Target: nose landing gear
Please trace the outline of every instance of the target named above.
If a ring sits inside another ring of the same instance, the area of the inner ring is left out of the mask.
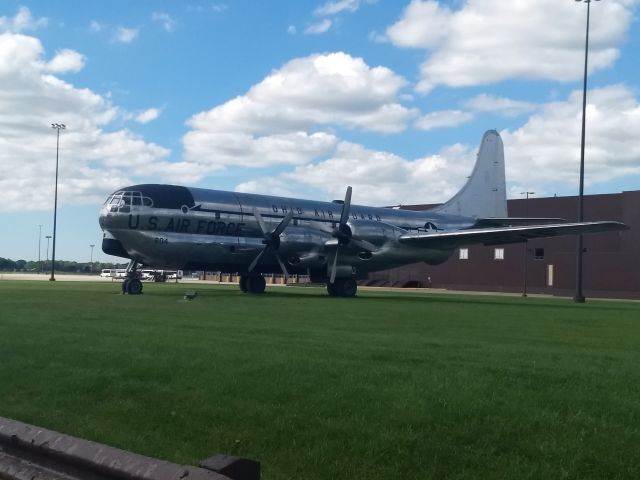
[[[137,270],[137,263],[132,259],[126,269],[126,277],[123,282],[122,287],[122,294],[139,295],[143,293],[143,287],[142,283],[140,279],[140,274]]]

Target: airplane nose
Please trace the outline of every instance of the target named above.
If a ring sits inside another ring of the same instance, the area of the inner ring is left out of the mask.
[[[120,257],[129,258],[129,254],[123,246],[122,243],[107,231],[105,230],[102,243],[102,251],[106,254]]]

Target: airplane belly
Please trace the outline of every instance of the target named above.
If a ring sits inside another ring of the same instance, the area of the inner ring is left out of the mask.
[[[241,270],[261,246],[260,239],[256,239],[256,245],[248,245],[246,241],[241,249],[237,237],[220,235],[200,235],[160,232],[134,231],[122,231],[118,237],[130,256],[146,266],[164,268],[197,269],[213,269],[218,265],[220,270],[236,269]]]

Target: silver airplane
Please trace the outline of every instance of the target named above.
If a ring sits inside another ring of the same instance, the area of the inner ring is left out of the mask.
[[[533,238],[593,233],[629,229],[624,223],[609,221],[566,223],[559,219],[507,218],[504,152],[502,141],[497,131],[491,130],[484,134],[472,173],[464,187],[449,201],[428,211],[413,211],[356,205],[351,204],[352,189],[348,186],[344,200],[326,202],[159,184],[135,185],[120,189],[109,196],[101,209],[99,220],[103,233],[102,249],[104,253],[130,259],[122,293],[141,294],[143,287],[136,269],[138,264],[161,269],[202,270],[240,273],[240,290],[255,294],[265,292],[265,280],[261,273],[308,274],[312,282],[325,283],[330,296],[354,297],[357,291],[357,280],[372,272],[421,261],[434,265],[445,262],[457,248],[474,244],[495,245],[523,242]]]

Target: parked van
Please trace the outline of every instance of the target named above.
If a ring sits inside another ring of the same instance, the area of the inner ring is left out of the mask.
[[[120,278],[125,278],[126,276],[126,269],[102,269],[101,273],[100,274],[101,277]]]

